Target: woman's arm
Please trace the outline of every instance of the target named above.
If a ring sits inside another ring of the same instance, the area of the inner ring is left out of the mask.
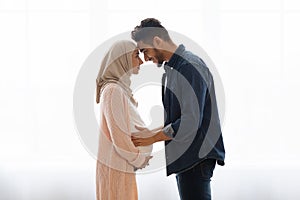
[[[146,159],[146,155],[141,154],[138,148],[136,148],[131,140],[131,135],[129,127],[130,127],[130,119],[128,105],[128,99],[122,88],[117,85],[109,87],[107,92],[104,93],[104,101],[105,105],[104,109],[104,113],[114,148],[121,157],[128,161],[128,163],[132,165],[137,168],[139,168],[145,165]]]

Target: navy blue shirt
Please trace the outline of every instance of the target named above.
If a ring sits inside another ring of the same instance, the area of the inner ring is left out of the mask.
[[[165,147],[167,170],[167,175],[181,172],[190,168],[202,161],[206,159],[216,159],[219,165],[224,165],[225,153],[220,123],[217,106],[215,92],[213,77],[203,60],[189,51],[186,51],[184,46],[180,45],[176,50],[169,61],[164,67],[166,72],[163,75],[162,82],[163,86],[162,90],[162,98],[165,111],[165,127],[171,127],[173,134],[173,139],[165,142]],[[166,88],[164,84],[167,77]]]

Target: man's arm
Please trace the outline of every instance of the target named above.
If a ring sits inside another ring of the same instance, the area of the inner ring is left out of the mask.
[[[180,142],[184,142],[193,140],[198,129],[199,125],[202,121],[207,86],[205,81],[195,67],[189,64],[182,68],[181,74],[179,78],[181,93],[179,96],[181,104],[181,116],[176,120],[163,128],[156,131],[142,128],[135,127],[141,131],[142,135],[138,134],[138,137],[132,137],[132,140],[135,146],[145,146],[150,145],[156,142],[169,140],[173,139]]]
[[[181,143],[192,142],[197,133],[198,129],[201,125],[203,116],[205,102],[207,91],[207,84],[200,72],[196,67],[191,64],[187,64],[182,66],[178,72],[178,87],[180,88],[180,92],[177,93],[177,97],[180,103],[181,114],[179,118],[178,118],[170,124],[174,131],[174,136],[173,140]]]
[[[168,137],[165,133],[163,128],[158,129],[150,130],[146,128],[138,127],[136,125],[136,130],[137,128],[140,132],[139,131],[138,136],[133,136],[131,137],[133,142],[135,146],[146,146],[151,145],[156,142],[171,140],[173,138]]]

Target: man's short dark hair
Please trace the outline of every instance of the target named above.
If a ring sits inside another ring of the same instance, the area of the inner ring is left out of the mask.
[[[140,25],[136,26],[132,32],[131,33],[131,37],[135,42],[141,41],[147,44],[153,45],[153,39],[156,35],[157,36],[166,41],[170,41],[171,40],[167,30],[162,26],[160,21],[154,18],[148,18],[143,20],[142,20]]]

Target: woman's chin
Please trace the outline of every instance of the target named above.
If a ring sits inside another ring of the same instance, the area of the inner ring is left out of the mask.
[[[135,75],[139,74],[139,72],[137,69],[137,71],[133,71],[132,75],[133,74]]]

